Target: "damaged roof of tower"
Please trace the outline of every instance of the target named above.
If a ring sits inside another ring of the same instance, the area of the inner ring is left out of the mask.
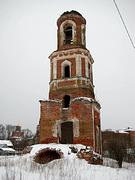
[[[66,11],[58,18],[58,22],[63,19],[71,18],[78,17],[81,19],[82,19],[82,20],[85,25],[86,21],[85,18],[78,12],[74,10],[70,10],[72,11]]]
[[[70,10],[72,11],[67,11],[62,14],[61,16],[71,14],[78,15],[83,17],[80,13],[74,10]]]

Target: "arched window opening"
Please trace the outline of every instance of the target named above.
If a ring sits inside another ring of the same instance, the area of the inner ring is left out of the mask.
[[[68,108],[70,104],[70,96],[69,95],[65,95],[63,99],[63,108]]]
[[[64,44],[72,44],[72,32],[73,34],[72,30],[72,26],[68,26],[64,29],[65,37]]]
[[[69,78],[70,76],[70,66],[68,65],[67,64],[64,68],[64,76],[65,78]]]

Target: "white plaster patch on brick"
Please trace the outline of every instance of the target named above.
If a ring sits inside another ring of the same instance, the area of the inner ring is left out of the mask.
[[[100,113],[100,109],[101,108],[97,107],[97,103],[100,104],[98,102],[95,104],[93,105],[95,110],[99,113]]]
[[[86,40],[85,35],[85,24],[82,24],[81,27],[81,33],[82,45],[86,45],[86,43],[85,38]]]
[[[49,57],[51,60],[56,58],[59,59],[59,58],[63,58],[63,57],[59,57],[59,54],[63,54],[63,56],[66,54],[68,54],[65,56],[70,55],[70,53],[74,54],[75,56],[78,51],[81,53],[79,54],[83,56],[81,57],[88,57],[91,61],[93,64],[94,60],[93,60],[91,55],[89,51],[89,50],[84,49],[80,48],[76,48],[74,49],[64,50],[58,51],[54,51]],[[87,55],[84,55],[85,54]]]
[[[57,127],[56,122],[52,128],[52,135],[53,137],[57,137]]]
[[[58,137],[61,137],[61,121],[63,120],[57,120],[57,133]]]
[[[47,101],[50,102],[61,103],[62,101],[63,100],[55,99],[51,99]]]
[[[88,79],[89,75],[88,64],[88,60],[89,59],[85,58],[85,75]]]
[[[92,115],[91,119],[92,117],[93,129],[93,146],[95,152],[95,133],[94,120],[94,107],[92,103]]]
[[[74,137],[79,137],[79,120],[77,119],[72,119],[73,125],[73,131]]]
[[[76,58],[76,54],[74,52],[72,55],[68,54],[65,55],[64,53],[63,55],[59,57],[60,56],[58,56],[53,59],[58,60],[69,59]],[[83,58],[86,58],[87,56],[80,54],[79,56]]]
[[[71,100],[71,102],[73,102],[77,100],[85,101],[89,101],[91,103],[95,102],[95,100],[91,98],[85,97],[78,97]]]
[[[93,65],[94,61],[92,57],[90,53],[87,57],[86,55],[86,58],[91,65],[92,63]]]
[[[52,76],[53,72],[53,64],[54,63],[50,62],[50,75],[51,73],[50,78],[50,82],[53,78],[53,74]]]
[[[61,137],[61,123],[65,122],[65,121],[64,121],[60,119],[60,120],[56,120],[56,121],[53,127],[53,131],[52,131],[53,132],[53,135],[54,137]],[[66,122],[68,122],[66,121]]]
[[[98,126],[96,126],[96,152],[100,152],[100,131]]]
[[[54,60],[53,63],[53,79],[57,79],[57,61]]]
[[[88,56],[85,57],[87,61],[88,62],[91,64],[92,64],[91,60]]]
[[[59,125],[61,121],[62,120],[56,120],[55,123],[52,128],[52,133],[53,137],[60,137],[61,135],[61,128],[60,130],[61,127]]]
[[[75,80],[79,80],[77,79],[82,80],[86,80],[88,84],[89,82],[90,84],[90,80],[82,77],[77,77],[79,78],[66,78],[66,80],[64,79],[57,80],[53,80],[53,82],[54,82],[58,81],[56,82],[61,82]],[[52,82],[50,83],[51,85],[52,83]]]
[[[52,131],[53,137],[61,137],[61,124],[67,122],[73,122],[73,136],[75,137],[79,137],[79,120],[75,118],[73,119],[69,120],[71,119],[65,121],[61,120],[56,120],[56,122],[53,127]]]
[[[78,77],[82,76],[81,68],[82,69],[81,59],[80,55],[76,55],[76,76],[80,76]]]
[[[81,85],[79,85],[80,88],[80,86],[83,87],[84,86],[86,89],[86,85],[87,87],[92,86],[90,87],[94,88],[94,86],[91,82],[90,79],[81,77],[77,77],[75,78],[69,77],[71,78],[66,78],[66,80],[64,79],[56,80],[56,79],[51,81],[50,84],[50,89],[57,88],[62,88],[64,87],[60,87],[57,85],[61,82],[70,81],[68,82],[75,80],[76,82],[75,86],[78,86],[77,83],[77,81],[78,79],[82,81],[82,80],[85,81],[85,85]],[[71,85],[72,87],[75,85]],[[68,86],[70,87],[69,84]]]

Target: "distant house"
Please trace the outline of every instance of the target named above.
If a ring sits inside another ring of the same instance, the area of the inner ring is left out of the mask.
[[[115,130],[107,129],[103,131],[102,132],[102,141],[103,151],[103,155],[107,157],[110,157],[109,153],[110,143],[114,140],[116,139],[119,140],[119,143],[124,142],[125,146],[126,144],[127,153],[129,157],[127,158],[134,160],[135,162],[135,130],[134,130],[131,128],[125,128],[127,129]]]
[[[13,149],[13,145],[11,141],[9,140],[0,140],[0,155],[14,155],[15,154],[15,150]]]
[[[15,130],[13,131],[10,137],[11,141],[21,141],[24,137],[24,133],[21,129],[21,126],[16,126]]]
[[[123,139],[122,138],[128,141],[129,148],[135,148],[135,130],[132,130],[134,129],[127,127],[129,128],[118,130],[107,129],[103,131],[102,132],[102,136],[103,146],[103,150],[104,152],[107,148],[107,146],[110,141],[111,140],[119,137],[119,138]]]
[[[12,142],[15,150],[19,151],[23,150],[25,146],[24,137],[24,133],[21,129],[21,126],[16,126],[15,130],[13,131],[10,137],[10,139]]]
[[[0,147],[4,146],[5,147],[13,148],[13,144],[12,143],[10,140],[0,140]]]

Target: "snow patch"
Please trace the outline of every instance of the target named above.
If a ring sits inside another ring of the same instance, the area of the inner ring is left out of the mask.
[[[15,150],[11,148],[0,148],[1,150],[6,151],[15,152]]]
[[[74,144],[76,145],[72,144],[71,145],[69,144],[58,144],[53,143],[49,144],[40,144],[34,145],[33,144],[32,149],[30,153],[30,156],[34,156],[41,150],[46,148],[55,149],[56,151],[60,151],[59,150],[63,153],[64,157],[67,157],[70,153],[71,155],[71,149],[69,148],[73,146],[75,147],[79,150],[83,148],[85,148],[85,146],[80,144]]]
[[[94,99],[86,97],[79,97],[72,99],[72,103],[73,102],[77,100],[86,101],[92,102],[90,103],[95,102],[96,102]]]

